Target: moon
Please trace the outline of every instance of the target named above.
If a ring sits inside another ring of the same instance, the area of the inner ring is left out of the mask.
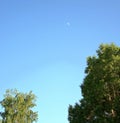
[[[66,25],[69,26],[71,25],[70,22],[66,22]]]

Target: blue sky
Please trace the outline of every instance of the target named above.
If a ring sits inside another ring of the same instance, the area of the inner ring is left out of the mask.
[[[83,82],[84,74],[84,70],[86,66],[86,58],[91,55],[95,55],[95,51],[99,48],[97,47],[102,43],[109,43],[113,42],[119,46],[120,46],[120,0],[0,0],[0,88],[1,86],[0,94],[1,92],[0,99],[2,99],[6,89],[15,88],[22,92],[29,92],[31,89],[37,97],[37,105],[36,109],[39,113],[39,118],[38,123],[68,123],[67,119],[68,113],[68,109],[69,103],[73,105],[76,101],[77,103],[81,97],[81,92],[79,86]]]

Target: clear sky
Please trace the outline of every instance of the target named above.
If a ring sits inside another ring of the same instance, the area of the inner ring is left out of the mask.
[[[69,104],[73,104],[79,101],[81,97],[81,92],[79,86],[83,82],[84,74],[84,70],[86,66],[86,57],[94,55],[98,47],[102,43],[109,43],[113,42],[120,47],[120,0],[0,0],[0,88],[0,99],[2,99],[6,89],[10,89],[15,88],[22,92],[29,92],[31,89],[37,97],[37,105],[36,109],[39,113],[39,118],[38,123],[68,123],[67,119],[68,113],[68,108]]]

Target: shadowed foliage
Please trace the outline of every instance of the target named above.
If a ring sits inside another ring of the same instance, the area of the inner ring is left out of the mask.
[[[119,47],[114,44],[101,44],[99,48],[96,53],[97,53],[97,55],[92,57],[88,57],[87,62],[87,66],[85,70],[86,76],[84,79],[83,83],[81,86],[82,94],[83,98],[80,101],[80,103],[77,103],[73,106],[70,105],[68,111],[68,119],[70,123],[119,123],[120,117],[120,47]]]

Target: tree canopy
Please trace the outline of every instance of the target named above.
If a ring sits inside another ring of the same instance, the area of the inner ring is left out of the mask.
[[[85,70],[85,73],[86,75],[81,86],[82,95],[83,97],[80,101],[80,102],[75,104],[74,106],[70,105],[68,111],[68,119],[70,123],[118,123],[120,119],[120,47],[119,47],[112,43],[113,44],[101,44],[99,48],[96,52],[97,53],[96,56],[88,57],[87,60],[87,66]]]
[[[37,120],[37,112],[35,112],[31,109],[35,106],[36,106],[35,101],[35,96],[31,91],[28,93],[23,93],[19,92],[16,90],[7,90],[5,96],[4,94],[4,99],[0,102],[4,110],[4,111],[0,113],[2,118],[2,123],[32,123]]]

